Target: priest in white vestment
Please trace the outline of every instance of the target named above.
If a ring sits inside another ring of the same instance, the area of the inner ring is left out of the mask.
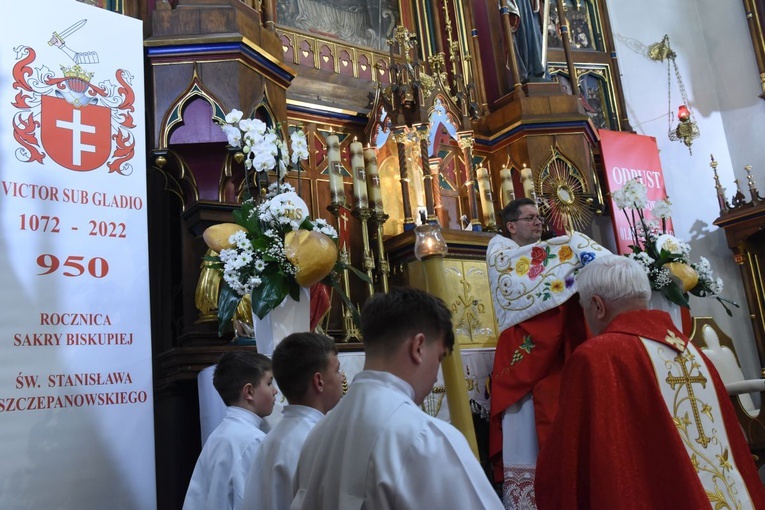
[[[264,440],[256,464],[252,467],[241,506],[237,507],[243,510],[288,510],[293,497],[293,481],[301,449],[309,432],[342,397],[342,376],[334,339],[316,333],[303,332],[292,334],[284,338],[275,349],[272,357],[273,373],[280,390],[290,404],[283,408],[281,419]]]
[[[427,415],[419,406],[435,384],[439,363],[448,353],[454,342],[450,312],[441,300],[417,289],[399,288],[384,294],[376,294],[366,302],[362,311],[361,329],[366,354],[364,370],[356,376],[347,394],[330,414],[310,432],[302,450],[294,483],[295,496],[290,509],[334,510],[377,509],[418,510],[429,508],[502,510],[502,505],[463,435],[451,425]]]
[[[496,468],[495,478],[503,481],[503,499],[507,510],[536,510],[534,483],[538,450],[543,445],[557,409],[560,377],[566,357],[587,337],[584,315],[576,299],[575,272],[591,261],[610,252],[583,234],[576,232],[542,241],[544,221],[533,198],[522,198],[511,201],[501,212],[502,220],[509,237],[499,233],[490,241],[486,252],[487,268],[499,333],[491,379],[491,398],[489,455]]]
[[[267,356],[250,351],[230,351],[223,354],[217,364],[213,378],[213,383],[227,407],[227,413],[223,420],[209,436],[198,459],[188,487],[182,510],[231,510],[242,501],[244,488],[251,466],[255,464],[260,447],[265,434],[261,431],[262,419],[271,414],[274,406],[276,391],[272,384],[271,361]]]

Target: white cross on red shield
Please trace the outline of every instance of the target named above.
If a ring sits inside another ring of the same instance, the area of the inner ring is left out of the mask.
[[[43,96],[41,107],[41,141],[45,151],[59,165],[74,171],[90,171],[98,168],[106,162],[111,153],[111,110],[106,107],[90,104],[78,108],[63,99],[52,96]]]

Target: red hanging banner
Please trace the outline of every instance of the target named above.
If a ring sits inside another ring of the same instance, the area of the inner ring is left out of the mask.
[[[615,205],[610,193],[620,189],[631,179],[638,178],[647,188],[647,207],[642,211],[646,220],[652,220],[651,210],[655,202],[666,197],[666,189],[655,137],[613,131],[599,130],[601,151],[609,194],[608,200],[613,213],[613,225],[619,254],[631,253],[629,246],[635,243],[625,211],[621,210]],[[674,234],[672,222],[668,217],[666,221],[666,229],[668,233]],[[627,210],[627,214],[632,214],[632,210]]]

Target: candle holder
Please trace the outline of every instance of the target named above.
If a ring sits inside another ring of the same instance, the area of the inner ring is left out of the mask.
[[[744,167],[747,175],[748,188],[750,192],[751,199],[751,203],[756,206],[758,204],[764,199],[759,196],[758,190],[751,174],[752,169],[751,165],[747,165]]]
[[[377,231],[377,248],[379,276],[379,280],[381,288],[384,293],[388,293],[389,289],[388,278],[390,274],[390,265],[386,255],[385,255],[383,235],[383,226],[389,217],[389,215],[385,214],[381,211],[373,211],[372,220],[375,223]]]
[[[341,208],[347,208],[346,204],[343,202],[344,203],[339,202],[335,202],[333,201],[327,206],[327,210],[334,216],[339,219],[340,209]],[[339,224],[338,226],[338,233],[339,231]]]
[[[414,248],[414,252],[416,259],[421,261],[433,257],[438,257],[443,258],[448,252],[448,246],[442,234],[439,226],[435,225],[421,225],[415,228],[416,239]]]
[[[360,332],[353,319],[353,312],[346,304],[341,305],[344,335],[340,341],[344,343],[351,342],[359,342],[361,338]],[[347,246],[342,244],[339,255],[340,260],[346,268],[342,272],[343,288],[346,296],[350,297],[350,286],[349,271],[347,268],[350,264],[350,259]],[[344,230],[340,227],[341,215],[341,209],[347,210],[346,204],[337,202],[332,202],[327,206],[327,210],[336,218],[337,230],[339,234]]]
[[[342,308],[343,326],[345,335],[340,342],[346,343],[351,342],[357,342],[361,341],[361,334],[353,319],[353,311],[343,303]],[[343,269],[343,284],[346,295],[350,297],[350,286],[349,273],[348,269]],[[340,252],[340,259],[344,264],[346,266],[350,265],[350,257],[346,246],[344,246]]]
[[[711,160],[710,167],[712,167],[714,175],[715,186],[719,208],[721,214],[725,214],[729,212],[730,208],[728,204],[727,199],[725,195],[726,189],[720,184],[719,177],[717,171],[718,162],[715,160],[713,155],[710,155]]]
[[[374,283],[374,274],[375,264],[370,245],[368,222],[372,216],[372,211],[367,207],[357,207],[352,211],[352,215],[360,221],[362,226],[363,256],[363,268],[369,278],[368,287],[369,294],[371,297],[375,292]]]

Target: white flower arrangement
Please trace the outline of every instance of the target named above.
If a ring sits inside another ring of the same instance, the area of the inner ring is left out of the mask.
[[[277,179],[260,193],[251,194],[233,214],[234,219],[233,234],[216,250],[220,255],[205,257],[210,266],[220,271],[223,279],[220,289],[218,304],[219,334],[232,318],[235,310],[243,296],[250,294],[253,314],[262,319],[288,296],[299,301],[301,284],[308,287],[318,282],[331,286],[353,313],[358,324],[358,313],[339,285],[339,271],[349,269],[367,282],[368,277],[337,257],[338,232],[323,219],[312,220],[307,205],[291,185],[283,182],[290,163],[300,171],[300,161],[308,159],[309,153],[305,133],[299,128],[290,134],[291,155],[286,144],[281,138],[279,127],[269,127],[260,119],[244,119],[241,110],[231,110],[221,127],[232,147],[241,149],[244,156],[245,173],[252,171],[262,175],[257,181],[260,187],[267,183],[267,172],[274,170]],[[313,246],[319,245],[321,249],[301,248],[299,242],[307,236],[312,238]],[[290,245],[290,239],[299,240]],[[246,179],[249,191],[250,179]]]
[[[713,297],[721,303],[729,315],[733,315],[725,303],[738,307],[735,303],[719,296],[722,289],[722,279],[714,277],[709,261],[701,256],[697,264],[690,261],[691,246],[667,232],[666,222],[671,216],[671,203],[668,198],[656,202],[651,212],[658,221],[649,221],[644,218],[643,211],[648,205],[646,187],[637,178],[630,180],[620,189],[611,193],[617,207],[622,210],[627,218],[635,245],[630,246],[632,253],[626,255],[641,264],[647,273],[653,290],[661,292],[668,299],[678,305],[689,308],[688,293],[701,297]]]
[[[305,134],[299,127],[290,136],[292,151],[290,158],[286,157],[288,150],[286,143],[277,135],[277,128],[269,127],[262,121],[258,119],[245,119],[241,111],[234,109],[225,116],[225,123],[220,126],[226,136],[228,144],[236,148],[241,148],[245,157],[244,164],[247,170],[253,169],[257,172],[266,172],[278,168],[278,177],[281,181],[288,171],[287,160],[299,169],[299,162],[308,159],[308,147]]]
[[[223,267],[223,278],[230,288],[240,297],[250,293],[272,279],[288,279],[296,275],[298,269],[286,258],[284,240],[287,233],[298,229],[317,230],[336,241],[338,236],[337,231],[323,220],[310,221],[307,205],[294,191],[291,185],[283,183],[277,186],[273,185],[264,202],[256,205],[251,198],[242,205],[241,218],[247,225],[252,227],[249,232],[239,231],[230,236],[229,241],[231,248],[221,250],[219,257]],[[274,188],[278,189],[280,193],[274,193]]]
[[[222,273],[223,279],[219,299],[218,313],[221,329],[232,317],[235,309],[242,297],[250,293],[253,313],[262,319],[288,295],[298,300],[300,285],[298,275],[299,269],[288,256],[285,241],[291,232],[315,230],[328,237],[336,244],[338,237],[337,231],[323,219],[311,220],[307,206],[290,185],[273,183],[265,194],[262,202],[257,203],[251,198],[244,201],[240,209],[233,212],[235,223],[243,228],[228,236],[228,247],[221,249],[218,256],[205,257],[207,261]],[[334,265],[320,281],[337,289],[336,275],[338,270],[346,268],[344,262],[335,260]]]

